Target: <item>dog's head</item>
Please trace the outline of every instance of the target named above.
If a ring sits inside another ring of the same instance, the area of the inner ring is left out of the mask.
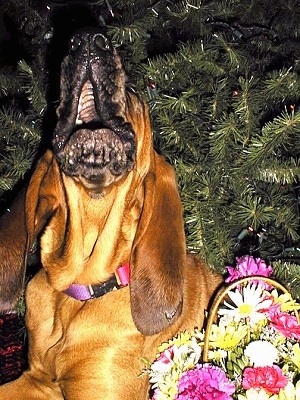
[[[125,111],[128,93],[126,92],[131,89],[126,86],[126,79],[120,58],[108,38],[93,28],[75,33],[71,39],[69,53],[63,60],[61,74],[61,97],[60,104],[57,110],[58,122],[54,133],[53,144],[54,152],[62,170],[67,174],[79,180],[85,185],[90,188],[94,187],[99,189],[107,186],[119,179],[133,168],[136,152],[136,142],[135,133],[131,124],[126,120]]]

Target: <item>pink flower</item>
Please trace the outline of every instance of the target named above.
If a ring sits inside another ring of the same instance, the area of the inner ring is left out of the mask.
[[[160,392],[160,391],[157,387],[154,391],[153,396],[152,394],[151,400],[159,400]]]
[[[225,282],[232,282],[244,277],[256,275],[268,277],[273,273],[273,269],[271,266],[267,265],[265,261],[259,258],[255,258],[252,256],[247,255],[235,258],[237,262],[236,267],[232,267],[228,266],[226,267],[229,275],[225,280]],[[264,287],[266,286],[264,283]]]
[[[162,352],[159,356],[156,361],[165,364],[169,364],[173,359],[174,355],[174,351],[173,346],[169,348],[168,348]]]
[[[174,353],[174,349],[172,345],[170,348],[165,349],[153,363],[151,367],[153,371],[161,373],[165,373],[169,371],[173,363]]]
[[[300,340],[300,326],[297,320],[296,316],[289,314],[290,313],[280,311],[280,307],[271,307],[267,312],[268,317],[271,326],[282,334],[287,338],[292,338]]]
[[[197,365],[194,369],[184,372],[179,382],[178,389],[178,393],[175,399],[180,400],[233,400],[231,396],[235,391],[235,386],[226,376],[225,372],[221,368],[209,365],[208,363],[203,365]]]
[[[274,365],[273,366],[255,367],[247,367],[243,372],[243,377],[242,384],[243,388],[247,390],[251,388],[258,389],[265,389],[268,393],[277,394],[279,393],[280,389],[285,387],[288,382],[288,377],[284,376],[281,370],[278,366]]]

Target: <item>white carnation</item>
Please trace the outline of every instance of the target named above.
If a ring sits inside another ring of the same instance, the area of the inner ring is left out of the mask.
[[[251,363],[256,367],[270,366],[277,362],[279,358],[279,354],[277,349],[274,345],[267,341],[258,340],[249,343],[245,349],[245,355],[249,357]]]

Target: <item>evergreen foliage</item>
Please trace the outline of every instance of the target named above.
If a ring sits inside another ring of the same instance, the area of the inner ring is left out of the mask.
[[[277,276],[288,285],[293,295],[299,298],[300,231],[299,227],[300,129],[299,95],[300,91],[299,61],[300,47],[300,1],[296,0],[232,0],[190,0],[170,1],[166,0],[130,2],[126,0],[86,1],[52,1],[8,0],[2,10],[8,38],[0,42],[0,58],[2,65],[0,72],[1,129],[0,190],[9,190],[28,170],[45,132],[43,126],[58,102],[57,91],[49,89],[50,73],[55,77],[59,74],[56,63],[49,64],[49,60],[62,52],[57,43],[77,26],[83,25],[88,19],[104,28],[121,53],[129,76],[147,97],[150,106],[155,145],[166,156],[176,169],[183,204],[188,246],[191,251],[201,254],[211,267],[222,272],[226,263],[232,263],[236,255],[250,253],[273,261]],[[17,43],[16,52],[8,57],[4,55],[8,44],[13,38]],[[82,9],[88,10],[83,18]]]

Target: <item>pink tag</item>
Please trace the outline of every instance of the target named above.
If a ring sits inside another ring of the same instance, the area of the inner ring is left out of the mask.
[[[125,264],[118,267],[116,273],[119,280],[121,286],[126,286],[129,284],[130,280],[130,265],[129,263],[125,263]]]

